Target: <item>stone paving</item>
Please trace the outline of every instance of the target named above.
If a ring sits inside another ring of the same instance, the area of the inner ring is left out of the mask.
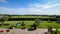
[[[3,33],[0,33],[1,34],[46,34],[43,32],[47,32],[47,29],[39,29],[31,31],[28,31],[28,29],[22,29],[24,30],[20,29],[11,29],[9,33],[6,32],[6,30],[5,28]],[[1,29],[0,28],[0,30],[1,30]]]

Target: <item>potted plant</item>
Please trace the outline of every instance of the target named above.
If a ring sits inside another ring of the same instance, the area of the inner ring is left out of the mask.
[[[4,30],[0,30],[1,34],[5,31]]]
[[[35,31],[37,28],[37,23],[35,23],[33,25]]]
[[[6,34],[11,31],[8,29],[6,31],[7,33]]]

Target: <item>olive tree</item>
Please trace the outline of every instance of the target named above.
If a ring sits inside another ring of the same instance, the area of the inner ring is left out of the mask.
[[[42,21],[41,19],[40,19],[35,19],[35,21],[38,25],[43,22]]]
[[[8,20],[8,16],[2,16],[0,20],[1,20],[2,24],[3,27],[4,21],[7,21]]]

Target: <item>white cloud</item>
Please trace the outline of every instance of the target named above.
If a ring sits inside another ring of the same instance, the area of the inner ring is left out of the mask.
[[[31,7],[37,7],[38,8],[43,6],[40,4],[35,3],[33,4],[28,5]]]
[[[42,11],[42,9],[38,9],[33,7],[29,8],[12,8],[0,7],[1,14],[2,13],[4,13],[5,12],[9,14],[31,14],[38,13]]]
[[[12,8],[0,7],[0,13],[13,14],[48,14],[45,9],[47,9],[60,5],[60,4],[56,4],[50,5],[46,4],[40,5],[42,4],[35,4],[31,5],[28,5],[31,7],[27,8]],[[49,12],[49,11],[48,10],[48,12]],[[51,15],[51,12],[50,13]],[[57,11],[57,13],[58,13],[58,12]],[[52,14],[53,14],[53,13],[52,12]]]
[[[33,4],[29,6],[37,8],[47,9],[50,8],[57,6],[59,6],[60,4],[52,4],[54,5],[46,4],[42,4],[44,5],[38,4]]]
[[[5,0],[0,0],[0,3],[7,3],[7,1]]]
[[[59,6],[60,4],[49,5],[47,4],[43,6],[43,9],[46,9],[51,8],[57,6]]]

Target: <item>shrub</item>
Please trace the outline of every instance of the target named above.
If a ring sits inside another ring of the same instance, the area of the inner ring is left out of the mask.
[[[56,27],[56,34],[58,34],[58,29]]]
[[[9,29],[13,29],[13,26],[9,26]]]

